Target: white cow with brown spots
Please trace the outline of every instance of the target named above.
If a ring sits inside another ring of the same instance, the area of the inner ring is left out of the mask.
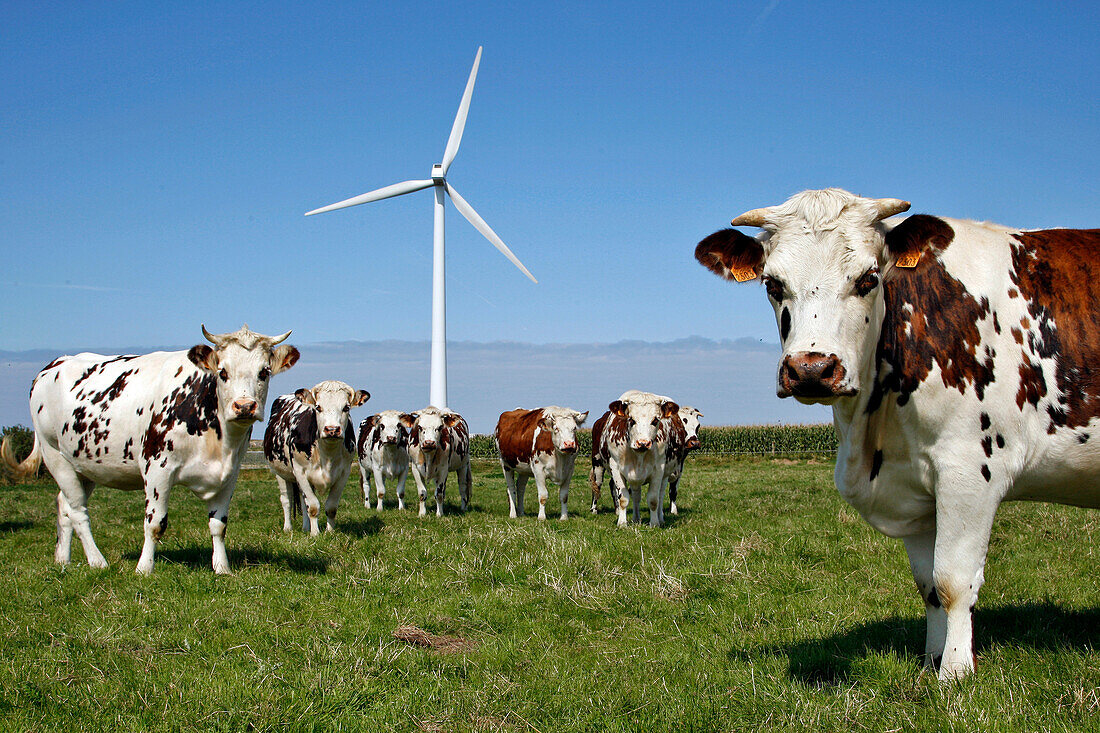
[[[396,480],[396,490],[399,509],[405,510],[405,485],[410,465],[408,449],[409,430],[416,420],[413,415],[395,410],[386,410],[365,419],[360,425],[358,448],[361,487],[365,506],[370,507],[369,493],[370,477],[374,479],[377,512],[383,510],[383,498],[386,493],[385,480]]]
[[[469,430],[466,422],[459,414],[449,410],[430,406],[412,414],[414,419],[410,429],[409,446],[410,463],[418,491],[420,516],[425,516],[427,495],[429,487],[434,489],[437,516],[442,516],[446,482],[450,472],[455,471],[459,485],[462,511],[467,511],[471,497],[472,479],[469,452]]]

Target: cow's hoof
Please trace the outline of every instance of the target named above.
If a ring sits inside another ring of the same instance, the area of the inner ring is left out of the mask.
[[[217,565],[213,566],[213,570],[216,575],[221,575],[225,576],[232,575],[232,573],[227,563],[226,565]]]
[[[143,576],[148,576],[152,574],[154,566],[154,563],[151,561],[147,563],[143,562],[139,562],[135,570],[136,573]]]
[[[88,566],[94,569],[105,569],[109,567],[108,561],[101,555],[99,556],[95,556],[88,558]],[[149,567],[149,572],[151,572],[153,563],[150,560]]]
[[[563,522],[567,521],[568,517],[568,515],[567,514],[563,514],[559,517],[559,521]]]

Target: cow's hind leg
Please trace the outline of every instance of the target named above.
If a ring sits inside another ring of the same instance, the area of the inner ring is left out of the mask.
[[[159,476],[155,477],[146,477],[145,495],[144,538],[143,548],[136,567],[136,573],[143,575],[149,575],[153,572],[156,546],[167,531],[168,526],[167,505],[169,492],[173,482],[166,476]]]
[[[280,476],[276,475],[276,482],[279,488],[280,495],[279,497],[283,512],[283,531],[289,533],[293,531],[292,522],[293,503],[295,499],[297,492],[293,489],[288,481]]]
[[[95,568],[105,568],[109,565],[95,543],[91,532],[87,505],[94,488],[94,483],[81,477],[57,450],[42,442],[43,460],[59,488],[57,533],[58,541],[55,550],[55,562],[64,565],[69,563],[71,555],[71,539],[74,532],[80,540],[89,566]]]
[[[602,463],[593,460],[589,478],[592,499],[591,510],[591,514],[597,514],[599,510],[599,503],[603,478],[604,469]]]
[[[510,518],[517,518],[519,514],[517,502],[516,475],[514,470],[507,467],[502,463],[502,469],[505,479],[510,508],[509,514]]]
[[[449,474],[449,472],[445,472],[440,480],[437,481],[435,492],[436,511],[437,517],[442,517],[446,485]]]
[[[405,493],[405,486],[409,470],[407,465],[398,478],[397,485],[398,507],[399,510],[406,510]]]
[[[930,531],[903,539],[914,579],[925,606],[926,618],[926,638],[924,654],[924,666],[934,669],[939,666],[945,645],[947,629],[947,616],[938,597],[933,581],[933,566],[935,543],[935,530]]]
[[[231,501],[235,486],[231,485],[221,489],[214,497],[207,501],[208,521],[209,530],[211,534],[213,551],[212,556],[212,567],[214,572],[221,575],[230,574],[230,570],[225,543],[225,538],[228,520],[228,509]]]
[[[668,490],[670,501],[670,506],[669,513],[672,515],[678,515],[677,500],[677,493],[679,481],[679,478],[676,479],[670,480]]]
[[[524,499],[525,489],[530,477],[528,474],[520,473],[515,473],[515,487],[517,512],[518,516],[523,516],[524,512]]]
[[[468,459],[460,467],[457,477],[459,485],[461,500],[461,507],[463,512],[468,511],[471,503],[472,495],[472,471],[470,463]]]

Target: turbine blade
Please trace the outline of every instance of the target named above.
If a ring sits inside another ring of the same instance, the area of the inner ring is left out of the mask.
[[[482,47],[479,46],[460,104],[445,150],[441,164],[445,175],[456,155],[462,138],[482,51]]]
[[[307,212],[306,216],[322,213],[392,197],[409,193],[424,189],[433,185],[434,181],[430,179],[424,180],[412,180],[390,185],[349,199]]]
[[[458,211],[503,254],[533,282],[537,284],[539,282],[535,278],[472,207],[466,202],[450,183],[446,183],[446,189]]]

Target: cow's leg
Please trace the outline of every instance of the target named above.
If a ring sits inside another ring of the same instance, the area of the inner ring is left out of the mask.
[[[63,492],[59,491],[56,498],[58,516],[57,517],[57,542],[55,550],[55,562],[62,565],[68,565],[71,558],[71,543],[73,532],[73,526],[67,501],[65,500]]]
[[[335,530],[335,522],[339,503],[347,483],[347,474],[342,473],[337,478],[336,484],[329,490],[324,504],[326,520],[326,532],[331,532]]]
[[[450,471],[444,471],[441,478],[436,481],[435,495],[436,511],[437,517],[443,517],[443,507],[445,495],[445,490]]]
[[[380,512],[384,510],[383,499],[386,492],[382,468],[381,466],[375,466],[373,469],[376,499],[376,510]]]
[[[949,482],[941,481],[937,484],[936,513],[936,530],[934,556],[933,581],[938,600],[946,613],[946,633],[939,675],[941,681],[964,677],[974,670],[972,627],[972,611],[984,580],[984,569],[993,519],[1002,493],[996,486],[982,486],[980,492],[973,490],[961,480]]]
[[[294,475],[299,488],[303,510],[303,530],[308,530],[313,537],[320,534],[319,526],[320,502],[313,488],[303,472],[295,470]]]
[[[924,665],[930,669],[939,666],[946,639],[947,629],[947,616],[938,597],[933,581],[935,541],[935,530],[903,538],[914,579],[925,606],[926,618],[926,639],[924,655]]]
[[[523,516],[524,512],[524,496],[526,486],[530,477],[528,474],[517,472],[515,476],[516,490],[516,503],[518,516]]]
[[[632,520],[634,524],[640,524],[641,483],[631,486],[624,490],[624,494],[629,491],[632,508]]]
[[[661,513],[663,500],[662,492],[663,484],[663,479],[658,479],[649,481],[647,489],[646,499],[649,510],[649,527],[659,527],[662,523]]]
[[[171,476],[160,474],[146,475],[145,491],[144,544],[136,568],[137,574],[148,575],[153,572],[156,546],[167,531],[168,525],[167,507],[169,491],[174,482]]]
[[[43,459],[59,488],[58,544],[55,549],[55,561],[62,565],[69,563],[71,552],[71,537],[74,532],[82,544],[89,567],[105,569],[109,565],[95,543],[92,535],[87,508],[88,501],[94,489],[94,483],[80,477],[60,453],[45,444],[42,448]]]
[[[546,505],[548,498],[547,479],[545,470],[539,465],[537,461],[533,460],[532,471],[537,490],[538,500],[539,506],[537,520],[546,520]]]
[[[423,476],[421,467],[417,466],[412,471],[417,488],[419,504],[418,514],[422,517],[427,515],[426,507],[427,491],[425,476]]]
[[[459,485],[461,497],[462,511],[465,512],[469,510],[472,497],[472,469],[468,457],[463,463],[457,476],[459,481]]]
[[[405,484],[409,470],[407,464],[398,478],[397,485],[398,509],[402,510],[406,510],[405,495]]]
[[[670,480],[668,490],[670,501],[670,508],[669,513],[672,515],[678,515],[677,500],[677,493],[679,478]]]
[[[609,484],[613,498],[615,500],[618,526],[625,526],[627,522],[626,512],[628,504],[628,496],[629,488],[626,483],[616,465],[613,462],[610,466],[610,477]]]
[[[604,469],[603,464],[593,460],[589,478],[592,499],[591,514],[597,514],[603,478]]]
[[[292,505],[293,500],[292,496],[294,492],[292,491],[288,481],[280,476],[276,475],[276,482],[279,488],[280,494],[280,501],[283,511],[283,531],[288,533],[293,531],[291,522],[293,506]]]
[[[208,525],[212,540],[212,568],[215,573],[221,575],[231,574],[225,544],[225,538],[228,520],[228,510],[235,487],[235,482],[222,487],[217,494],[207,500]]]
[[[361,489],[364,507],[370,508],[371,504],[369,496],[370,482],[370,477],[371,469],[365,468],[361,462],[359,468],[360,489]],[[380,504],[378,509],[381,510]]]
[[[567,505],[572,473],[571,468],[565,472],[559,487],[559,498],[561,506],[561,513],[559,518],[562,522],[568,519],[568,512]]]
[[[509,501],[510,510],[509,514],[510,518],[517,518],[519,514],[518,509],[517,501],[516,472],[502,463],[502,469],[506,483],[506,487]]]

